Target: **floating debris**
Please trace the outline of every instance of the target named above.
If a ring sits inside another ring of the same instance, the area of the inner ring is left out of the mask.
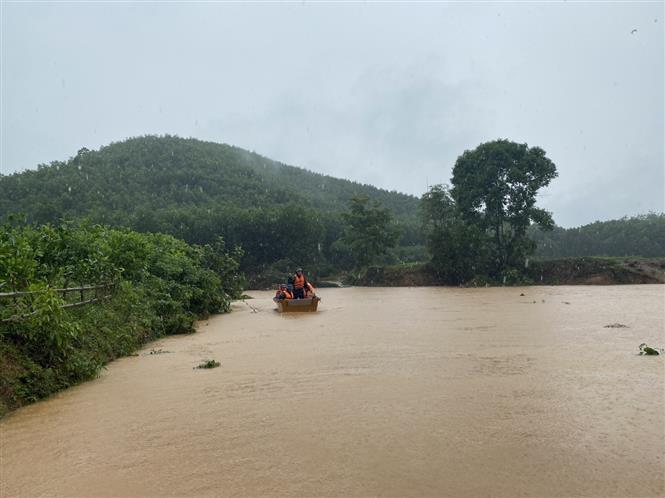
[[[164,350],[160,348],[161,349],[151,349],[148,354],[151,355],[157,355],[162,354],[173,353],[170,351]]]
[[[198,365],[195,369],[210,369],[220,367],[221,363],[215,360],[208,360]]]
[[[604,326],[604,328],[630,328],[626,325],[621,323],[616,323],[609,324]]]

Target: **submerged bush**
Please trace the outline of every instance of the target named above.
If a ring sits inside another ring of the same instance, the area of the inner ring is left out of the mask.
[[[660,355],[662,352],[662,350],[655,349],[650,347],[644,343],[642,343],[639,347],[640,351],[639,355]]]
[[[208,360],[203,362],[196,367],[198,369],[210,369],[219,367],[221,365],[219,361],[213,360]]]

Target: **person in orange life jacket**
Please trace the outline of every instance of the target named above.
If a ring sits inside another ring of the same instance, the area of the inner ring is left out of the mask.
[[[311,283],[310,282],[306,282],[305,286],[304,291],[305,298],[311,298],[316,297],[315,290]]]
[[[308,284],[306,279],[301,268],[297,268],[295,275],[292,277],[293,283],[293,297],[297,299],[303,299],[305,296],[305,290]]]
[[[294,297],[293,296],[289,291],[286,285],[285,284],[281,284],[277,292],[276,293],[275,298],[279,299],[280,300],[287,299],[291,299]]]

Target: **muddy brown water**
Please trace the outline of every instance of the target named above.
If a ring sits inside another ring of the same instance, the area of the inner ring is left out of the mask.
[[[665,415],[664,408],[664,358],[637,356],[640,342],[664,346],[665,285],[607,287],[543,287],[472,289],[422,288],[323,289],[320,313],[287,317],[274,312],[269,292],[253,292],[254,300],[235,303],[233,313],[202,322],[196,334],[169,338],[147,346],[140,355],[114,361],[99,378],[13,413],[1,421],[1,496],[571,496],[662,496],[664,492]],[[205,359],[218,359],[222,367],[209,370],[192,369]],[[604,328],[617,321],[627,328]],[[170,352],[150,355],[151,348]]]

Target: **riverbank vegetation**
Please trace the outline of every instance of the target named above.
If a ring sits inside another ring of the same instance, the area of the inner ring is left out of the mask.
[[[222,237],[229,247],[242,247],[244,254],[239,264],[251,287],[265,287],[280,281],[297,266],[303,266],[312,278],[339,276],[352,272],[357,278],[367,266],[427,264],[450,284],[482,278],[499,283],[519,279],[527,259],[556,259],[585,256],[665,256],[665,214],[654,214],[566,229],[555,226],[553,216],[536,207],[533,194],[553,179],[556,171],[541,149],[503,140],[486,143],[459,156],[450,186],[435,186],[420,198],[298,169],[233,146],[171,136],[145,136],[111,144],[96,151],[83,148],[72,159],[40,165],[38,169],[0,177],[0,222],[21,213],[28,223],[59,223],[63,220],[82,220],[149,233],[166,233],[191,244],[206,245]]]
[[[210,314],[229,311],[231,300],[240,296],[242,281],[238,271],[240,250],[228,251],[222,238],[202,246],[192,245],[165,234],[143,234],[126,229],[114,229],[99,225],[6,225],[0,227],[0,293],[11,294],[0,299],[0,416],[8,410],[45,397],[59,390],[94,376],[110,360],[130,353],[144,343],[164,335],[191,332],[196,319]],[[57,290],[72,287],[83,289],[72,297]],[[102,287],[93,294],[86,287]],[[82,307],[77,302],[92,301]]]
[[[568,228],[554,227],[552,231],[546,232],[530,229],[529,236],[536,244],[537,248],[535,254],[538,258],[547,259],[593,256],[622,257],[638,256],[645,257],[665,257],[665,213],[650,213],[643,215],[622,218],[617,220],[601,221],[574,228]]]

